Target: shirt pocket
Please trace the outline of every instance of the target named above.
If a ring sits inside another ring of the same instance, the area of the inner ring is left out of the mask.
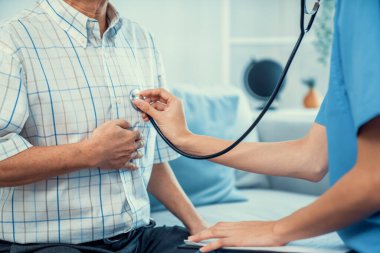
[[[28,96],[29,100],[31,116],[25,127],[27,128],[28,137],[37,138],[34,142],[43,145],[59,145],[78,142],[90,136],[93,131],[103,123],[111,119],[111,103],[107,88],[103,86],[95,85],[89,87],[84,80],[80,81],[73,87],[68,87],[63,83],[66,81],[57,82],[50,79],[49,88],[45,85],[38,83],[37,90],[29,92]],[[44,139],[46,143],[41,142]]]

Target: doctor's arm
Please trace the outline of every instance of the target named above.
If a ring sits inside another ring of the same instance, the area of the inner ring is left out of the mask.
[[[306,179],[312,181],[318,181],[322,179],[327,171],[327,141],[325,128],[318,124],[314,124],[308,135],[301,139],[293,141],[274,143],[243,143],[238,146],[232,151],[211,161],[238,169],[256,173],[278,176],[283,176]],[[141,100],[135,101],[135,104],[144,112],[143,117],[147,121],[147,114],[153,117],[165,135],[177,146],[184,151],[196,155],[206,155],[220,151],[232,144],[232,142],[215,138],[193,134],[187,129],[186,123],[182,107],[181,101],[163,89],[150,90],[144,91],[139,95],[145,97],[145,101]]]
[[[292,141],[272,143],[248,142],[242,143],[230,152],[220,157],[211,160],[211,161],[241,170],[262,174],[277,176],[282,176],[305,179],[312,181],[320,181],[325,175],[327,171],[327,149],[325,128],[315,123],[306,137]],[[179,147],[192,154],[201,155],[206,155],[211,153],[215,153],[231,145],[233,141],[227,141],[205,136],[194,135],[190,135],[185,139],[178,143]]]
[[[380,116],[365,125],[358,134],[358,155],[356,164],[349,173],[348,173],[320,198],[309,206],[301,209],[293,214],[278,221],[270,222],[251,222],[229,223],[221,223],[190,238],[191,240],[198,241],[204,240],[210,238],[220,238],[219,240],[203,248],[201,252],[207,252],[221,247],[230,246],[277,246],[286,244],[292,241],[316,236],[338,230],[370,216],[380,210],[380,196],[378,193],[380,189],[380,158],[378,154],[380,153]]]

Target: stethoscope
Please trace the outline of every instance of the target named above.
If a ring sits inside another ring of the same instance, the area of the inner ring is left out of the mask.
[[[278,94],[284,82],[286,76],[290,67],[299,48],[306,33],[310,31],[320,6],[320,0],[316,0],[311,11],[309,11],[306,5],[306,0],[301,0],[300,28],[300,34],[298,39],[290,55],[286,65],[276,86],[272,94],[260,113],[256,119],[243,135],[232,144],[228,147],[221,151],[213,154],[201,156],[190,154],[183,151],[175,146],[162,132],[157,124],[152,117],[148,115],[151,123],[156,130],[160,137],[175,151],[181,155],[188,158],[198,160],[207,160],[215,158],[223,155],[231,151],[243,141],[256,127],[260,122],[271,106]],[[134,108],[138,110],[133,103],[135,100],[140,99],[139,90],[135,89],[130,92],[130,100]],[[305,28],[305,15],[311,15],[310,20]]]

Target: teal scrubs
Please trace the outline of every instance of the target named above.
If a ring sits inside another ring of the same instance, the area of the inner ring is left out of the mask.
[[[335,23],[335,29],[331,65],[330,86],[316,121],[316,122],[325,126],[327,132],[329,159],[329,168],[332,185],[352,169],[357,159],[357,135],[360,128],[371,120],[380,115],[380,0],[337,0],[337,5]],[[359,252],[367,253],[380,252],[380,211],[373,216],[355,224],[338,232],[347,246]],[[351,192],[346,192],[348,198]],[[374,192],[374,194],[380,194],[380,192]]]

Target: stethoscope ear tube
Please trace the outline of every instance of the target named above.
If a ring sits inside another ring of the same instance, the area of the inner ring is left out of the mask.
[[[228,147],[221,151],[216,153],[202,156],[190,154],[181,150],[172,143],[162,132],[157,124],[152,117],[148,115],[151,123],[156,130],[159,136],[166,142],[168,146],[181,155],[188,158],[196,160],[208,160],[216,158],[221,156],[231,151],[237,146],[255,129],[269,109],[277,96],[284,82],[285,78],[299,48],[305,35],[310,29],[313,23],[319,8],[317,8],[311,18],[307,27],[307,29],[303,29],[304,27],[302,24],[301,28],[301,32],[289,58],[281,76],[272,94],[262,110],[258,116],[249,128],[245,131],[241,137]],[[301,11],[302,13],[301,18],[301,22],[305,21],[304,20],[304,13],[302,9]],[[304,1],[305,0],[301,0],[301,9],[305,7]]]

